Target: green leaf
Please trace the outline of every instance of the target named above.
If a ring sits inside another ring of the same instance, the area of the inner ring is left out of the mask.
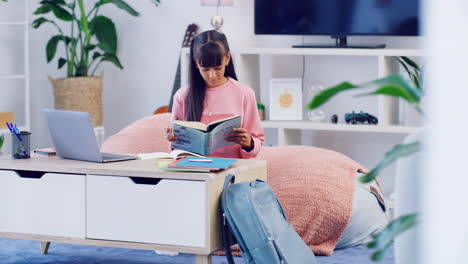
[[[117,49],[117,38],[116,29],[114,24],[109,18],[102,16],[96,16],[91,23],[93,24],[93,32],[99,42],[98,47],[108,53],[115,53]]]
[[[388,85],[384,85],[379,88],[375,91],[370,93],[358,95],[359,96],[374,95],[379,94],[397,97],[400,97],[412,104],[420,102],[413,98],[412,96],[408,91],[401,86],[395,85],[390,85],[392,84]]]
[[[67,60],[63,58],[59,58],[58,63],[58,69],[60,69],[64,66],[67,61]]]
[[[122,0],[101,0],[100,2],[96,3],[96,6],[104,5],[110,3],[112,3],[117,6],[117,7],[126,11],[130,14],[134,16],[139,16],[139,13],[124,1]]]
[[[419,71],[420,71],[420,69],[419,65],[408,57],[404,56],[401,56],[401,59],[406,63],[416,70]]]
[[[88,52],[96,48],[96,45],[91,44],[89,45],[84,48],[86,52]]]
[[[73,19],[73,18],[72,14],[68,12],[68,11],[61,7],[57,6],[51,6],[52,10],[55,16],[60,19],[66,21],[72,21]]]
[[[55,55],[58,43],[62,38],[62,35],[55,35],[49,40],[46,46],[46,54],[48,64],[51,60],[52,60]]]
[[[76,66],[76,71],[74,76],[76,77],[87,76],[87,66],[83,65],[84,64],[80,64]]]
[[[59,42],[59,41],[63,41],[67,46],[69,44],[71,40],[69,37],[60,35],[55,35],[49,40],[46,46],[46,55],[48,64],[51,60],[52,60],[56,53],[57,46]]]
[[[418,80],[417,76],[410,70],[408,66],[401,58],[397,57],[396,58],[397,60],[400,64],[405,70],[410,78],[416,86],[418,88],[419,88],[417,84]]]
[[[381,260],[384,256],[387,250],[394,239],[398,235],[405,231],[414,226],[418,223],[418,214],[409,214],[407,215],[403,215],[394,220],[386,226],[384,230],[383,230],[373,237],[373,241],[369,242],[367,245],[368,248],[374,248],[378,250],[371,256],[372,260],[377,261]]]
[[[37,15],[44,14],[45,14],[51,11],[52,10],[50,5],[46,4],[44,5],[43,5],[36,9],[36,10],[33,14]]]
[[[103,56],[104,55],[98,52],[96,52],[93,54],[93,58],[92,56],[93,60],[94,60],[99,57]]]
[[[356,88],[359,88],[359,86],[352,84],[348,82],[344,82],[338,85],[322,91],[313,98],[313,99],[307,106],[308,109],[314,109],[320,106],[325,103],[338,93],[348,90]]]
[[[405,57],[395,57],[400,64],[405,70],[410,78],[413,82],[417,89],[421,91],[421,87],[420,83],[419,72],[420,72],[418,68],[414,68],[413,66],[414,73],[409,69],[408,65],[409,64],[405,62],[404,58],[405,58],[411,61],[409,58]],[[417,64],[416,67],[418,67]],[[414,61],[413,63],[415,64]]]
[[[63,36],[62,40],[64,41],[66,45],[70,44],[72,40],[71,38],[67,36]]]
[[[1,135],[0,138],[0,151],[4,143],[4,135]]]
[[[329,100],[334,96],[341,92],[352,89],[359,88],[366,88],[373,87],[377,86],[377,90],[371,93],[363,94],[365,95],[382,94],[401,97],[414,105],[419,110],[418,102],[419,104],[421,97],[421,92],[410,83],[404,79],[401,75],[397,74],[393,74],[383,78],[374,80],[360,85],[355,85],[348,82],[344,82],[336,86],[327,89],[321,92],[313,98],[313,100],[306,106],[310,109],[314,109],[320,106]]]
[[[381,261],[384,257],[390,245],[389,243],[389,245],[380,250],[379,250],[375,252],[371,255],[371,260],[374,261]]]
[[[411,143],[405,144],[399,144],[394,146],[393,149],[386,153],[383,160],[379,162],[379,163],[375,168],[371,170],[371,172],[360,177],[359,181],[363,183],[368,183],[372,181],[376,178],[380,171],[399,158],[403,157],[408,156],[417,152],[421,151],[422,147],[419,141]]]
[[[118,68],[123,69],[123,67],[120,61],[116,55],[117,54],[111,54],[107,53],[103,55],[102,61],[107,61],[111,62],[118,67]]]
[[[412,98],[410,102],[414,101],[415,102],[420,102],[421,96],[422,96],[420,91],[399,74],[392,74],[392,75],[366,83],[365,86],[375,85],[379,86],[394,85],[402,87],[410,96]],[[402,98],[405,99],[406,101],[406,98]]]
[[[160,3],[160,0],[152,0],[152,1],[157,7]]]
[[[43,17],[40,17],[36,19],[32,22],[32,27],[35,29],[39,28],[43,23],[49,22],[51,21]]]
[[[48,4],[58,6],[56,5],[61,5],[65,6],[66,5],[65,0],[44,0],[40,1],[40,4]]]

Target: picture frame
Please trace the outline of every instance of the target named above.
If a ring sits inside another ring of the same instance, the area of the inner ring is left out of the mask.
[[[269,95],[269,116],[270,120],[302,120],[303,115],[302,106],[302,80],[298,78],[275,78],[270,80]]]

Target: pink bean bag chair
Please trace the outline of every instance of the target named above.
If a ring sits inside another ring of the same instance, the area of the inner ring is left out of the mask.
[[[279,146],[277,147],[263,147],[256,159],[267,160],[267,172],[268,182],[282,204],[289,221],[308,246],[318,255],[331,255],[350,218],[354,191],[354,178],[357,172],[362,166],[346,156],[331,150],[307,146]],[[147,117],[133,123],[108,139],[103,144],[101,150],[105,152],[116,153],[135,153],[168,152],[168,143],[165,137],[165,128],[169,127],[170,114],[165,113]]]
[[[170,113],[162,113],[164,114],[151,115],[135,122],[129,125],[114,135],[110,137],[102,144],[101,149],[102,152],[113,153],[140,153],[163,152],[168,152],[169,148],[169,145],[165,135],[166,128],[170,127]]]
[[[264,147],[255,159],[267,160],[267,181],[283,206],[289,223],[293,225],[296,231],[316,255],[331,255],[351,216],[355,177],[356,173],[362,166],[345,155],[330,150],[308,146],[280,146],[276,147]]]

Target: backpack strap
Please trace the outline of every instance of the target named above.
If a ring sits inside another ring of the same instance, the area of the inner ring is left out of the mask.
[[[224,191],[227,187],[228,186],[231,184],[235,182],[235,176],[232,174],[228,174],[225,179],[223,190]]]
[[[224,211],[222,210],[222,206],[220,206],[222,215],[221,216],[223,222],[221,224],[223,242],[225,250],[226,258],[228,262],[228,264],[235,264],[230,246],[229,235],[230,231],[227,223]],[[235,182],[235,177],[232,173],[226,176],[226,177],[223,189],[223,191],[231,184]]]
[[[223,220],[222,228],[223,242],[225,250],[226,258],[228,262],[228,264],[235,264],[232,254],[231,248],[230,247],[229,236],[228,234],[230,231],[225,220],[224,215],[223,216]]]

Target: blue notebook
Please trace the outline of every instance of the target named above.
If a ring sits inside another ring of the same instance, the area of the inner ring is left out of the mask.
[[[236,159],[214,158],[187,157],[176,161],[168,165],[169,168],[199,168],[204,169],[217,170],[229,168],[232,164],[236,162]]]

